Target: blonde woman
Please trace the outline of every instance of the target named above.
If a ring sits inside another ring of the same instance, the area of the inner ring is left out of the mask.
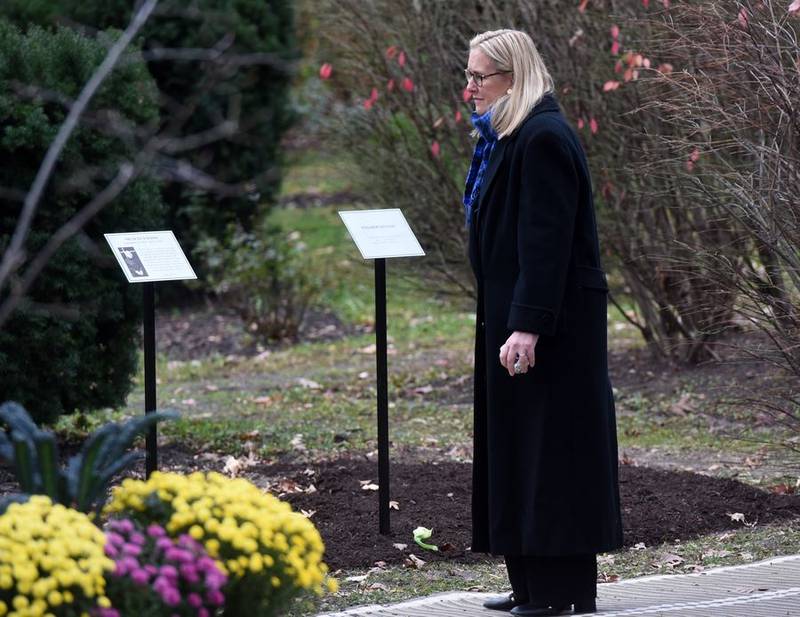
[[[470,240],[470,259],[478,284],[475,372],[473,503],[473,551],[504,555],[513,594],[486,602],[487,608],[510,611],[513,615],[538,616],[596,612],[596,554],[622,546],[614,401],[607,371],[606,326],[606,277],[601,267],[590,176],[582,146],[560,111],[551,77],[531,38],[521,31],[501,30],[480,34],[471,41],[466,73],[467,87],[475,107],[473,118],[477,143],[466,183],[464,201]]]

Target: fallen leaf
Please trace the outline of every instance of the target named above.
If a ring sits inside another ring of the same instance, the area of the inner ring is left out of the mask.
[[[408,545],[403,543],[395,543],[394,542],[393,547],[401,551],[405,550],[406,549]]]
[[[372,483],[368,483],[370,484],[365,484],[361,486],[362,490],[368,490],[375,491],[379,490],[379,485]]]
[[[427,394],[432,392],[434,388],[430,385],[426,385],[420,387],[414,388],[413,392],[416,394]]]
[[[272,400],[273,399],[269,396],[263,396],[252,399],[255,404],[263,405],[267,405],[271,404]]]
[[[316,512],[316,510],[305,510],[301,509],[300,511],[303,516],[309,519],[313,517]]]
[[[677,402],[671,405],[669,409],[670,413],[680,416],[685,416],[695,411],[695,409],[691,402],[692,394],[684,393]],[[693,162],[697,159],[689,159]]]
[[[300,451],[306,451],[307,449],[303,441],[303,434],[297,434],[290,440],[290,444],[293,449]]]
[[[375,590],[387,591],[389,590],[388,586],[382,583],[380,583],[376,582],[369,585],[368,590],[376,591]]]
[[[371,344],[359,349],[359,353],[368,354],[374,354],[376,351],[376,344]]]
[[[212,384],[207,384],[204,386],[205,390],[211,392],[215,392],[219,390],[219,386]]]
[[[359,373],[358,376],[361,379],[366,379],[369,377],[369,373],[367,371],[363,371]]]
[[[307,494],[314,494],[312,493],[318,492],[317,491],[316,487],[312,484],[310,484],[305,490],[304,492]]]
[[[320,389],[322,386],[315,381],[305,378],[297,378],[297,384],[305,388],[312,389]]]
[[[403,564],[407,567],[418,569],[425,565],[425,561],[417,557],[413,554],[410,554],[406,559]]]
[[[180,402],[183,404],[189,406],[196,406],[196,400],[192,398],[188,398],[190,399],[185,399]]]
[[[374,561],[374,566],[378,569],[385,569],[387,565],[385,561],[380,560],[375,562]]]
[[[745,515],[742,513],[736,512],[738,513],[727,513],[731,520],[737,522],[745,523]]]
[[[286,494],[303,492],[302,487],[295,482],[289,479],[282,479],[277,485],[278,490],[282,493],[288,493]]]
[[[389,508],[392,509],[396,510],[400,511],[399,504],[397,501],[390,501],[389,504]]]
[[[366,575],[359,575],[346,577],[344,580],[346,581],[355,582],[361,582],[367,579],[369,575],[365,574]]]
[[[646,548],[646,546],[644,542],[638,542],[640,543],[636,543],[633,547],[634,550],[645,550]]]

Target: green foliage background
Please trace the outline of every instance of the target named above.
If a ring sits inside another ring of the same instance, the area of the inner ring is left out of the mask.
[[[67,242],[43,272],[29,294],[30,303],[18,310],[0,331],[0,400],[15,400],[26,406],[36,421],[45,421],[72,410],[123,404],[136,369],[141,304],[139,287],[127,284],[105,246],[102,233],[152,228],[163,219],[163,208],[157,183],[139,178],[86,226],[83,236]],[[26,34],[0,19],[0,186],[26,193],[41,162],[67,112],[65,106],[53,100],[19,95],[17,91],[22,84],[74,99],[106,53],[105,33],[96,41],[63,28],[53,32],[32,26]],[[135,145],[95,130],[79,128],[68,143],[43,198],[27,244],[29,258],[116,174],[118,164],[136,155]],[[93,101],[90,113],[113,109],[123,120],[141,125],[158,123],[157,90],[144,65],[134,59],[112,73]],[[22,206],[20,201],[0,200],[0,254],[7,247]],[[51,309],[60,306],[78,310],[79,316],[63,317]],[[91,181],[75,185],[74,179],[87,170],[97,170]]]
[[[155,79],[162,96],[160,100],[161,114],[168,133],[172,122],[181,125],[173,131],[185,135],[200,133],[216,126],[228,117],[231,106],[239,107],[241,119],[241,135],[229,140],[220,140],[183,155],[195,166],[223,182],[234,183],[254,179],[245,196],[221,197],[204,194],[180,184],[171,184],[164,189],[164,199],[167,205],[166,225],[173,230],[187,253],[192,254],[202,238],[208,236],[224,241],[232,224],[250,232],[258,215],[275,201],[281,178],[280,140],[294,120],[289,100],[292,64],[299,54],[294,32],[294,10],[292,0],[200,0],[190,3],[180,0],[164,0],[143,29],[140,39],[143,50],[157,48],[203,50],[224,49],[224,56],[265,54],[271,60],[267,65],[235,66],[197,60],[151,60],[147,68]],[[60,22],[90,29],[125,28],[136,3],[130,0],[3,0],[0,12],[23,26],[32,22],[47,26]],[[185,123],[181,118],[182,111],[187,112]]]

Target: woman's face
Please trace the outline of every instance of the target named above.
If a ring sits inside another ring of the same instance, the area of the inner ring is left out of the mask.
[[[511,87],[513,79],[511,72],[499,73],[495,63],[478,48],[474,48],[470,51],[467,68],[472,74],[484,76],[482,86],[478,86],[479,79],[470,78],[467,84],[467,90],[470,94],[475,105],[475,111],[479,114],[485,113],[493,103]]]

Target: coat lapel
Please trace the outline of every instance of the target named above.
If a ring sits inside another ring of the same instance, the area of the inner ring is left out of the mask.
[[[484,197],[489,193],[489,189],[503,160],[505,151],[507,147],[516,137],[518,131],[511,135],[497,142],[492,153],[486,172],[481,184],[477,201],[477,206],[480,210]],[[548,92],[529,114],[528,119],[540,113],[545,112],[559,111],[559,105],[554,95]]]

